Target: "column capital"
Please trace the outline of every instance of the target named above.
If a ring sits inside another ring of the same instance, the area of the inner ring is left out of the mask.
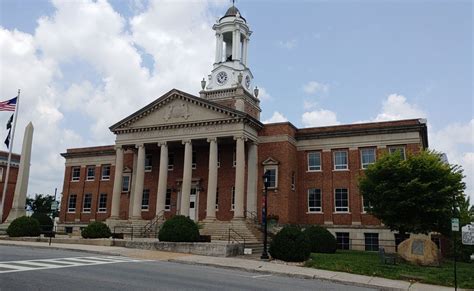
[[[208,143],[213,142],[217,142],[217,137],[213,137],[211,138],[207,138],[207,141]]]
[[[144,147],[144,143],[137,143],[136,145],[135,143],[135,148],[139,149],[140,147]]]
[[[114,148],[116,151],[119,150],[123,150],[123,149],[122,145],[115,145]]]
[[[163,146],[167,146],[167,141],[161,141],[157,143],[158,148],[159,147]]]
[[[182,140],[182,144],[184,145],[188,143],[191,144],[192,142],[192,140],[190,139],[184,139],[186,140]]]
[[[241,140],[247,141],[248,139],[248,138],[242,135],[238,135],[240,136],[234,136],[233,139],[236,140],[243,139]]]

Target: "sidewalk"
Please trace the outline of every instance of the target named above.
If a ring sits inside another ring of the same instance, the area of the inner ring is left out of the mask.
[[[214,257],[176,253],[119,247],[107,246],[99,246],[72,244],[53,244],[49,247],[48,243],[42,242],[6,241],[0,239],[0,245],[7,245],[48,248],[78,251],[84,251],[108,255],[118,255],[137,258],[142,258],[187,264],[198,265],[203,265],[224,268],[243,270],[244,271],[257,272],[309,279],[317,279],[330,281],[350,285],[375,288],[383,290],[414,290],[412,291],[454,290],[454,288],[418,283],[411,283],[406,281],[386,279],[383,278],[331,271],[287,265],[273,262],[268,262],[238,258]]]

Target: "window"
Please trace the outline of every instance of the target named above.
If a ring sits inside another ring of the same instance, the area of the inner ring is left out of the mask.
[[[86,180],[89,181],[93,181],[95,177],[95,166],[87,166],[87,173]]]
[[[217,167],[219,168],[221,164],[221,152],[219,149],[217,155],[218,155],[217,158]]]
[[[169,153],[168,156],[168,171],[172,171],[174,168],[174,155],[173,153]]]
[[[234,146],[233,151],[233,164],[232,162],[233,167],[236,167],[236,149]]]
[[[80,167],[73,167],[72,170],[72,179],[70,180],[75,181],[79,181],[80,179]]]
[[[110,178],[110,174],[111,166],[109,165],[104,165],[102,166],[102,170],[101,179],[104,180],[109,180]]]
[[[3,169],[5,168],[1,167],[0,168],[0,182],[3,182]]]
[[[264,169],[264,174],[267,173],[268,173],[269,180],[268,181],[268,188],[277,188],[278,186],[278,175],[277,166],[265,166]]]
[[[196,151],[193,151],[192,154],[192,169],[196,169],[197,165],[196,160],[197,155]]]
[[[349,233],[347,232],[336,232],[336,236],[337,246],[338,249],[347,250],[351,249],[350,248],[350,244]]]
[[[92,198],[92,194],[90,193],[86,193],[84,196],[83,208],[82,212],[84,212],[89,213],[91,210]]]
[[[68,212],[75,212],[76,208],[77,195],[76,194],[72,194],[69,196],[68,207]]]
[[[308,212],[320,212],[322,211],[321,194],[321,190],[319,189],[312,188],[308,189]]]
[[[102,213],[106,212],[107,208],[107,194],[105,193],[101,193],[99,197],[98,212]]]
[[[216,211],[217,211],[219,207],[218,208],[219,202],[219,188],[216,189],[216,194],[215,207]]]
[[[148,172],[152,171],[152,155],[150,154],[146,154],[145,157],[145,171]]]
[[[73,232],[73,227],[71,226],[66,226],[65,228],[65,232],[68,234],[72,234]]]
[[[321,169],[321,152],[309,152],[308,155],[308,171],[320,171]]]
[[[168,188],[166,193],[165,202],[165,211],[170,211],[171,209],[171,194],[172,190],[169,188]]]
[[[363,210],[364,214],[366,212],[371,208],[371,204],[365,199],[362,196]]]
[[[122,178],[122,192],[129,192],[130,188],[130,174],[124,174]]]
[[[296,175],[294,171],[293,170],[291,177],[291,190],[293,190],[294,191],[296,187]]]
[[[349,203],[348,198],[348,190],[346,189],[335,189],[335,212],[348,212],[349,210],[349,206],[348,208]]]
[[[376,159],[376,153],[374,148],[365,148],[367,149],[362,149],[360,150],[361,158],[361,165],[362,169],[367,169],[369,165],[374,163]]]
[[[365,239],[365,250],[368,251],[378,251],[379,249],[379,240],[378,233],[364,233]]]
[[[403,235],[399,233],[395,234],[394,233],[395,240],[396,250],[398,249],[398,245],[405,240],[409,238],[410,238],[410,234],[405,234]]]
[[[347,170],[348,168],[348,160],[347,151],[335,151],[334,154],[334,169],[337,170]]]
[[[141,209],[147,211],[149,208],[149,193],[150,193],[149,189],[144,189],[143,191],[142,200],[142,204]]]
[[[389,149],[389,153],[392,154],[396,153],[398,152],[401,156],[401,157],[404,161],[406,158],[405,147],[403,146],[390,146]]]
[[[233,211],[235,208],[235,187],[233,186],[231,190],[232,199],[231,210]]]

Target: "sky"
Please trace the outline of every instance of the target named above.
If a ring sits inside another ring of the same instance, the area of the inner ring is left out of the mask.
[[[450,163],[459,164],[464,168],[467,195],[474,201],[473,14],[472,1],[407,1],[368,1],[237,0],[236,5],[253,32],[249,45],[249,66],[255,78],[253,83],[259,87],[263,122],[289,121],[298,127],[306,127],[413,118],[427,118],[430,148],[447,154]],[[13,98],[21,88],[21,98],[14,152],[20,153],[24,129],[30,120],[35,128],[28,194],[61,192],[64,175],[64,159],[59,155],[68,148],[113,144],[115,139],[108,127],[174,88],[198,95],[201,80],[210,73],[214,59],[215,41],[212,25],[232,3],[227,0],[180,1],[150,0],[52,0],[0,0],[0,100]],[[0,111],[0,124],[8,120],[10,113]],[[0,138],[6,136],[6,129],[0,129]]]

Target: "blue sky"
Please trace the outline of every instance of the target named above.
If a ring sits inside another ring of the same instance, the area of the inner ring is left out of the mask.
[[[428,118],[430,147],[446,152],[450,161],[461,164],[466,172],[469,192],[473,201],[474,149],[473,61],[473,4],[469,1],[242,1],[235,3],[254,31],[250,43],[249,60],[255,84],[261,88],[262,121],[288,120],[299,127],[418,117]],[[50,192],[62,186],[64,160],[57,154],[66,148],[113,143],[113,137],[107,127],[174,87],[197,95],[200,80],[210,72],[214,53],[214,38],[211,25],[230,6],[230,1],[73,1],[5,0],[0,3],[1,93],[2,99],[11,98],[20,87],[24,94],[18,137],[29,119],[36,125],[30,192]],[[0,114],[0,120],[9,118],[4,114]],[[14,150],[20,152],[18,141]]]

